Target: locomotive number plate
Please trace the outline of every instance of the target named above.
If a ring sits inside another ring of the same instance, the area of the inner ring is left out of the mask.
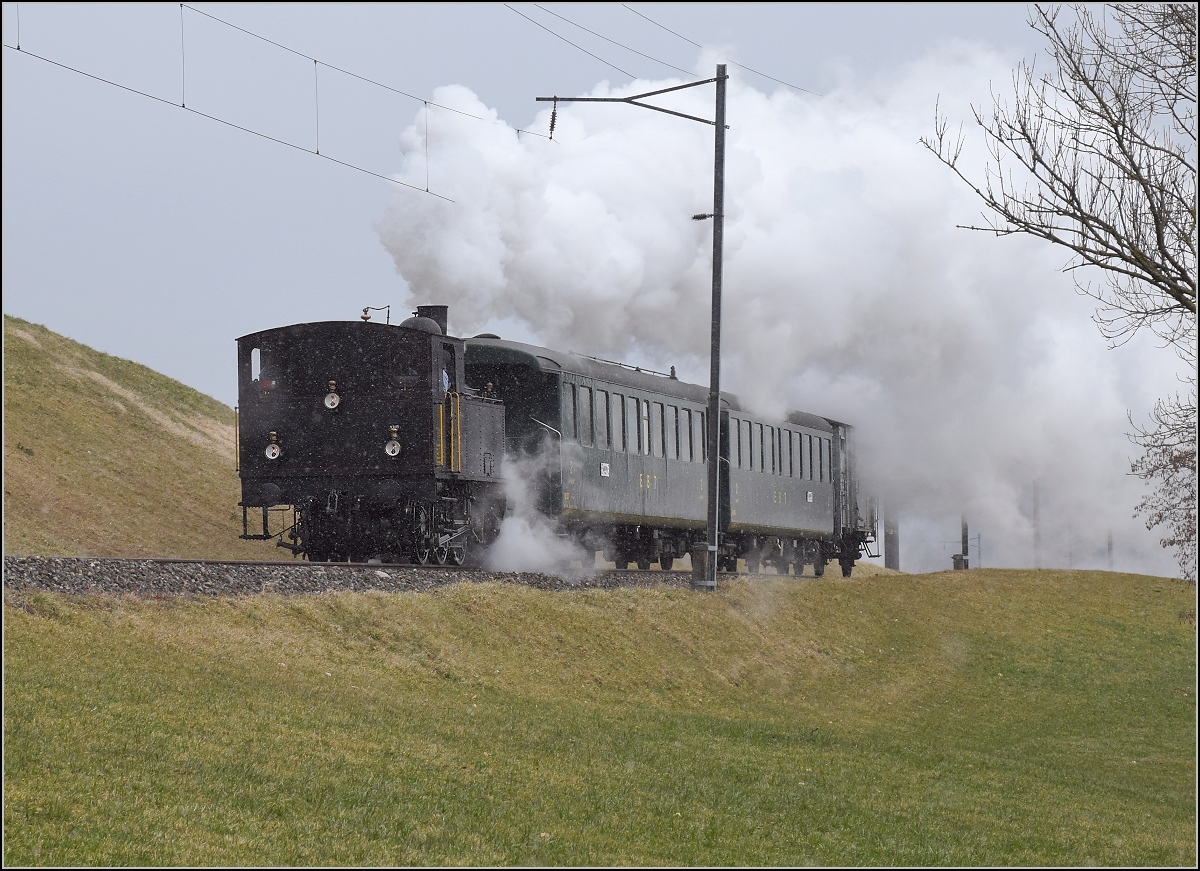
[[[610,477],[610,463],[600,463],[600,477]]]

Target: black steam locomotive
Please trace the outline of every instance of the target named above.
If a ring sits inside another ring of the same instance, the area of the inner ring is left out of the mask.
[[[238,338],[239,405],[238,464],[242,482],[243,538],[269,539],[313,561],[462,563],[484,552],[497,536],[507,509],[501,463],[518,463],[541,513],[556,522],[558,532],[621,567],[668,568],[706,539],[706,388],[639,368],[502,340],[492,334],[465,339],[448,336],[446,306],[423,306],[399,326],[358,321],[297,324]],[[742,410],[735,396],[722,394],[719,569],[735,572],[740,557],[752,573],[769,564],[782,573],[812,565],[816,576],[835,558],[847,575],[875,537],[875,518],[860,516],[849,425],[809,414],[792,413],[784,420],[767,420]],[[250,509],[261,511],[262,532],[250,532]],[[272,511],[286,516],[273,532]]]

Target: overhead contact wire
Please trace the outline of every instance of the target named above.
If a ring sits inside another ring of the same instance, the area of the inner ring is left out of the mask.
[[[675,66],[667,62],[636,50],[577,23],[541,5],[534,3],[535,7],[569,24],[610,43],[652,61],[687,75],[698,80],[699,76],[690,71]]]
[[[318,154],[302,146],[282,140],[226,120],[168,100],[69,66],[34,53],[5,44],[4,48],[20,51],[22,55],[31,57],[83,76],[186,111],[260,137],[322,158],[400,186],[406,187],[451,202],[456,202],[449,198],[431,191],[424,191],[418,186],[406,183],[359,166],[342,161],[324,154]]]
[[[598,56],[561,35],[533,19],[506,3],[505,7],[558,38],[604,64],[633,79],[640,78],[639,77],[622,69]]]
[[[471,118],[491,123],[502,123],[455,108],[434,102],[329,63],[322,61],[295,49],[248,30],[190,5],[180,4],[188,9],[219,23],[306,59],[311,60],[330,69],[405,97]],[[527,130],[516,131],[545,137],[546,135]]]
[[[821,97],[821,94],[776,78],[749,67],[726,59],[726,63],[760,76],[798,91]],[[622,6],[631,12],[676,37],[698,48],[703,49],[702,45],[672,30],[628,5],[623,3]]]

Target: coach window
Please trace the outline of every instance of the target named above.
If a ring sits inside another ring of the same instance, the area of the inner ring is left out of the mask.
[[[823,481],[826,479],[826,462],[825,458],[826,454],[825,447],[827,440],[823,438],[818,438],[819,464],[820,480]]]
[[[689,409],[681,409],[680,430],[680,459],[686,461],[693,461],[695,448],[693,441],[692,426],[693,411]]]
[[[622,394],[612,393],[610,406],[611,412],[611,443],[613,451],[622,452],[626,450],[624,416],[624,398]]]
[[[630,396],[626,398],[625,420],[627,443],[627,449],[629,453],[641,453],[639,436],[640,428],[639,424],[640,416],[639,408],[640,404],[636,397]]]
[[[579,391],[578,412],[579,440],[582,445],[589,446],[593,444],[592,388],[580,386]]]
[[[767,461],[764,460],[764,471],[768,471],[773,475],[777,473],[775,431],[774,427],[767,425],[765,428],[765,444],[770,453],[769,468]]]
[[[610,445],[609,397],[608,391],[596,390],[596,397],[595,421],[596,427],[596,447],[604,449],[608,449]]]
[[[679,455],[678,447],[679,443],[678,410],[676,406],[666,406],[665,428],[666,458],[671,459],[677,459]]]
[[[781,440],[781,454],[783,458],[784,470],[780,473],[789,477],[794,477],[794,472],[793,433],[789,429],[785,433],[786,438]]]
[[[704,412],[694,412],[692,419],[693,434],[692,438],[694,449],[694,459],[698,462],[704,462],[706,454],[706,446],[707,431],[704,424]]]
[[[576,407],[575,384],[563,383],[563,424],[562,439],[572,441],[576,440]]]
[[[730,457],[732,465],[738,468],[742,468],[741,449],[741,441],[740,437],[741,429],[741,421],[731,417],[729,430],[731,442],[729,448]]]
[[[652,456],[663,457],[663,429],[664,407],[662,403],[654,402],[651,411],[649,423],[650,428],[649,439]]]
[[[651,404],[649,400],[642,400],[641,409],[641,425],[640,432],[642,453],[648,455],[652,453],[651,442]]]

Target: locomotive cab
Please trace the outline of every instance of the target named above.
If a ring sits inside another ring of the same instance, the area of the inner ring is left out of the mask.
[[[465,386],[463,340],[444,335],[441,323],[427,317],[414,317],[399,326],[365,322],[325,322],[294,325],[251,334],[238,339],[239,416],[238,459],[244,517],[249,508],[263,512],[264,533],[251,535],[245,523],[243,538],[271,538],[266,512],[282,505],[293,510],[293,522],[278,543],[311,560],[394,561],[405,557],[420,561],[462,563],[473,546],[489,544],[497,532],[504,509],[499,470],[503,451],[503,408],[496,400],[476,395]]]

